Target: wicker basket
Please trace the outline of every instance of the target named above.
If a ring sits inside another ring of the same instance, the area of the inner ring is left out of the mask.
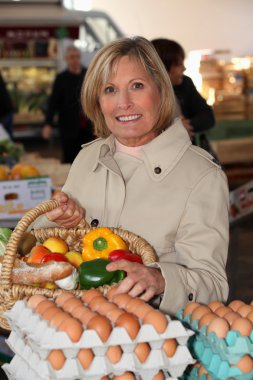
[[[7,321],[4,317],[3,313],[12,307],[16,301],[29,297],[35,294],[40,294],[53,299],[66,290],[58,289],[48,289],[26,285],[12,284],[11,279],[11,275],[17,250],[18,244],[23,234],[35,219],[41,215],[56,208],[58,204],[56,200],[50,200],[41,203],[26,213],[16,226],[6,247],[1,273],[0,282],[0,327],[9,331],[9,326]],[[59,227],[42,229],[37,229],[32,231],[38,241],[42,243],[49,237],[55,236],[63,238],[67,243],[70,249],[81,252],[83,235],[91,230],[86,221],[83,224],[74,229],[68,229]],[[113,232],[117,234],[127,242],[131,251],[140,255],[145,265],[149,264],[156,261],[157,257],[154,250],[147,242],[147,241],[131,232],[116,228],[110,228]],[[111,285],[105,285],[97,288],[105,295],[111,287]],[[75,290],[71,292],[77,296],[81,296],[85,290]]]

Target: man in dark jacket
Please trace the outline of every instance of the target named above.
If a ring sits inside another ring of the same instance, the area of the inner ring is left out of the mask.
[[[94,138],[90,121],[85,116],[83,113],[80,100],[80,94],[81,88],[86,71],[86,69],[82,67],[80,51],[74,46],[67,47],[66,55],[67,69],[57,75],[53,85],[52,93],[49,99],[48,107],[46,115],[45,124],[42,131],[42,136],[46,139],[50,139],[52,135],[52,127],[55,114],[58,113],[58,123],[63,152],[63,163],[72,163],[81,148],[81,144],[91,141]]]
[[[203,132],[211,128],[215,125],[215,119],[213,111],[204,98],[200,95],[191,79],[183,74],[185,70],[184,62],[185,54],[181,45],[174,41],[162,38],[151,41],[166,68],[170,78],[178,104],[178,113],[181,117],[183,123],[194,143],[196,133]]]
[[[1,123],[11,138],[13,138],[12,132],[12,128],[13,108],[12,102],[4,81],[1,74],[0,75],[0,125]]]

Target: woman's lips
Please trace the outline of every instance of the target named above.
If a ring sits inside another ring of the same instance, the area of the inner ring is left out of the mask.
[[[141,116],[140,114],[136,114],[134,115],[128,115],[116,116],[116,119],[121,122],[125,122],[138,120]]]

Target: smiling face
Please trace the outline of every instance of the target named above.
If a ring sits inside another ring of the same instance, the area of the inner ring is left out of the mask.
[[[160,108],[161,98],[158,88],[155,82],[142,65],[142,64],[135,59],[128,56],[122,56],[113,67],[113,71],[106,82],[103,86],[99,98],[100,107],[105,119],[108,128],[112,134],[116,137],[118,141],[127,146],[138,146],[146,144],[156,136],[154,129],[158,118]]]

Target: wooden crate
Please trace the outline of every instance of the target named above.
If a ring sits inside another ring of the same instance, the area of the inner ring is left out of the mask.
[[[227,164],[251,162],[253,163],[253,137],[246,137],[242,138],[233,139],[225,140],[219,140],[211,142],[213,148],[219,159],[222,164]]]

